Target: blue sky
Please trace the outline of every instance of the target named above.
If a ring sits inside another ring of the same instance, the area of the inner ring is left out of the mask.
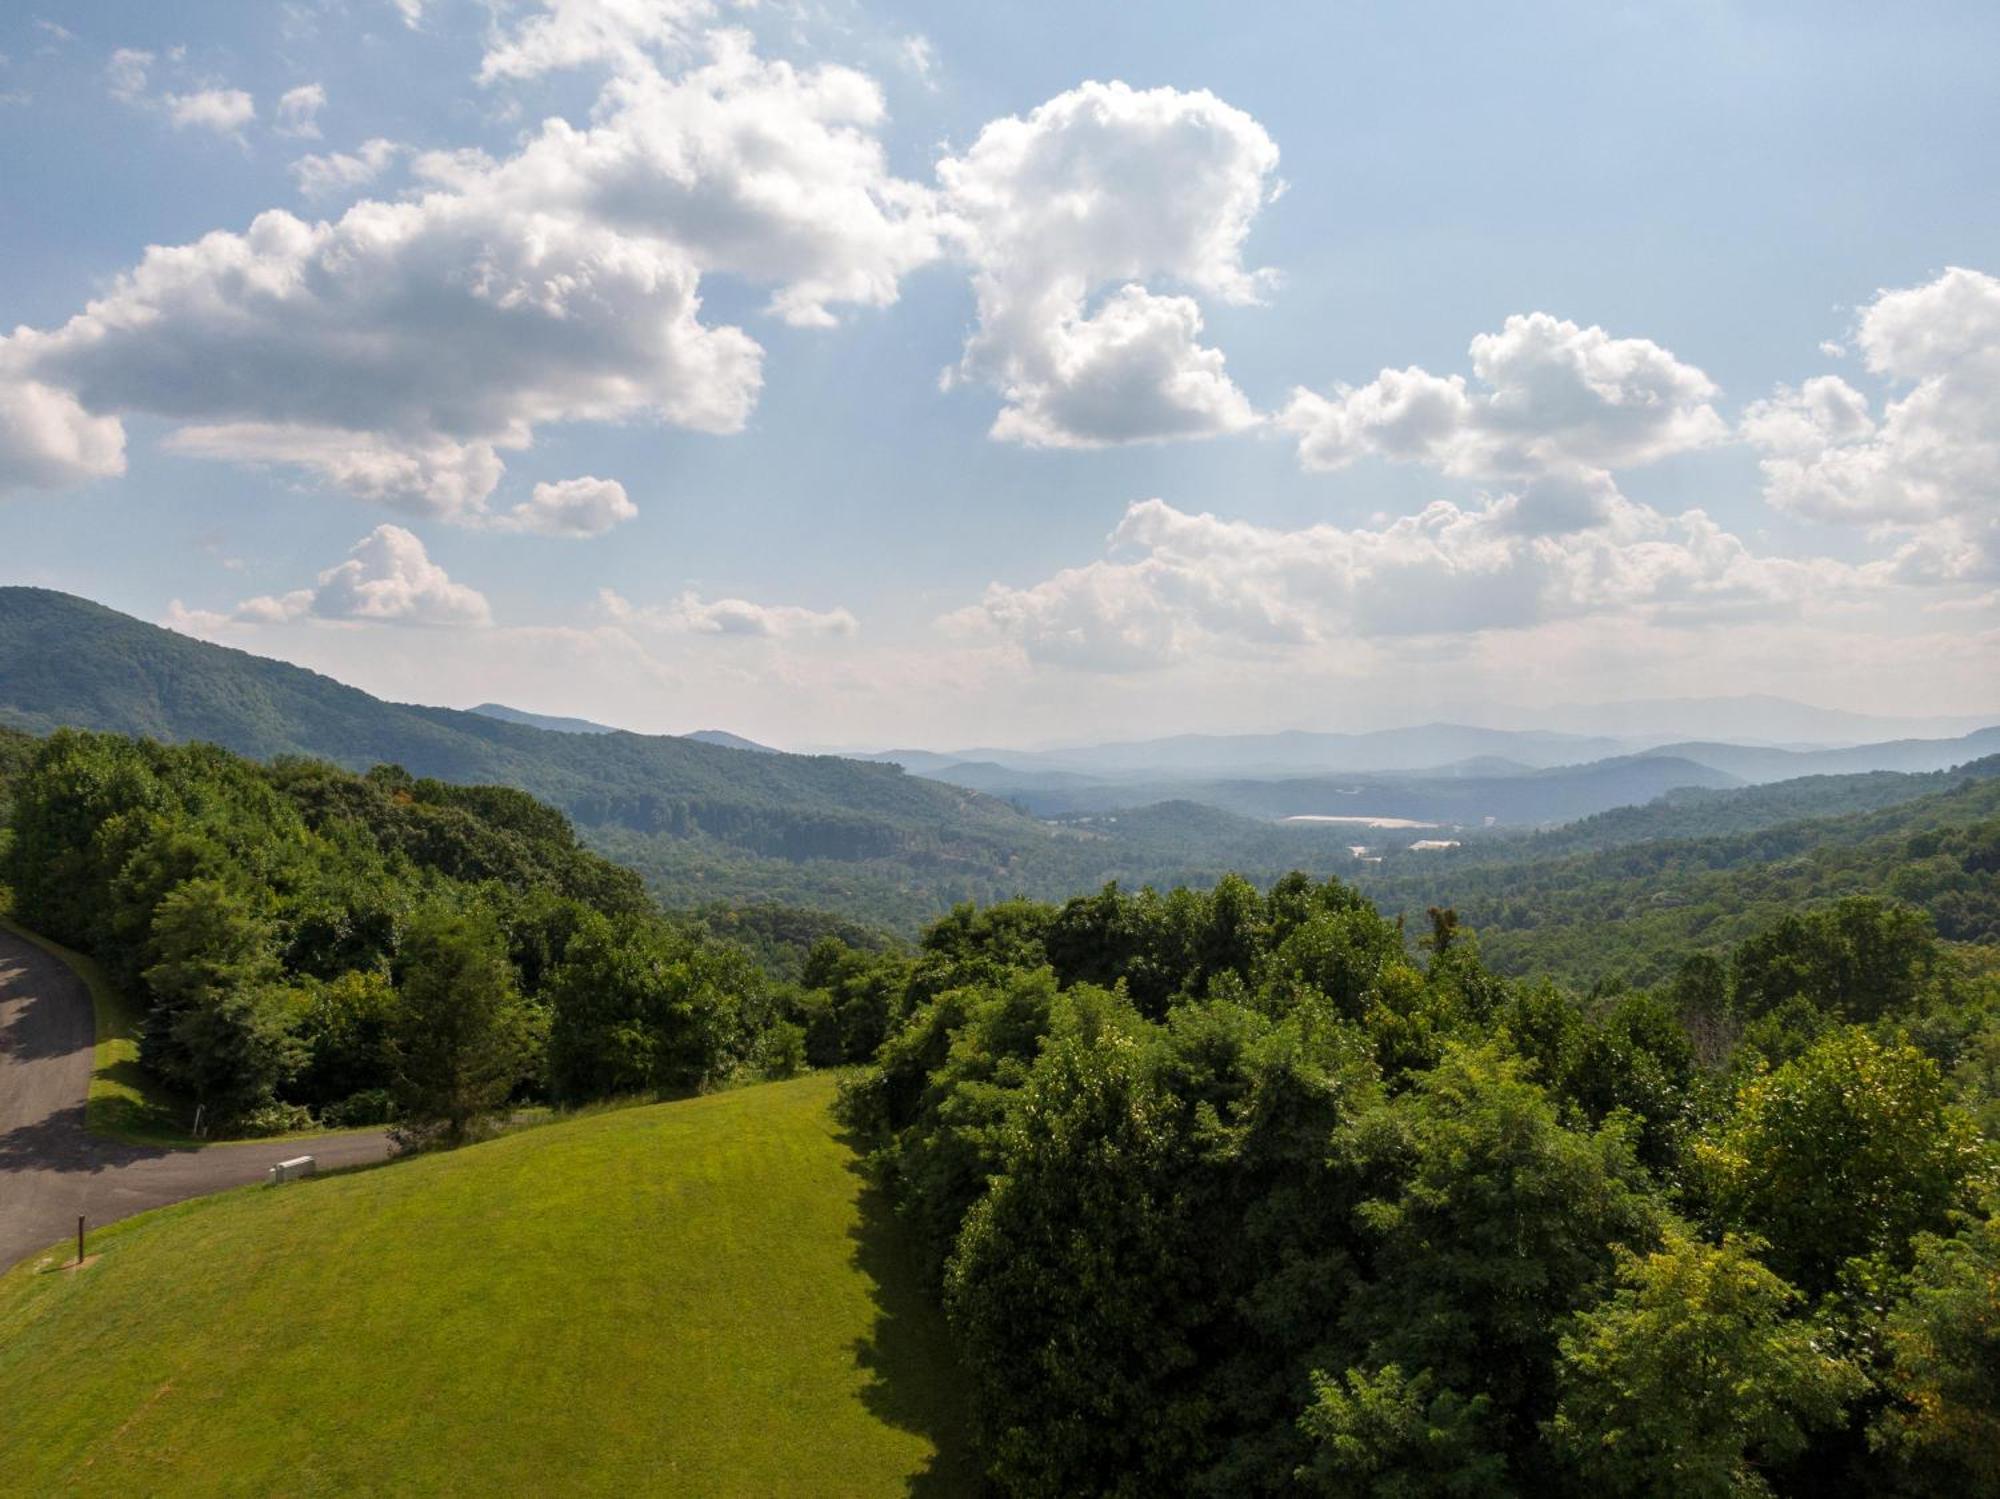
[[[1990,85],[2000,20],[1991,6],[708,5],[699,0],[297,0],[297,4],[14,7],[0,25],[0,328],[0,478],[5,580],[54,586],[402,697],[461,704],[491,697],[663,731],[718,723],[790,744],[1032,742],[1190,729],[1352,728],[1486,707],[1747,690],[1901,714],[1994,708],[2000,488],[2000,99]]]

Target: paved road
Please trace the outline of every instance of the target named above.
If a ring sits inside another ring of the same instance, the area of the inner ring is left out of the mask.
[[[325,1167],[377,1160],[388,1153],[387,1137],[379,1133],[339,1134],[306,1141],[214,1145],[192,1150],[124,1144],[91,1135],[84,1128],[85,1103],[92,1069],[94,1022],[88,990],[66,965],[9,932],[0,931],[0,1271],[72,1234],[79,1213],[95,1226],[188,1198],[261,1180],[274,1162],[309,1152]]]

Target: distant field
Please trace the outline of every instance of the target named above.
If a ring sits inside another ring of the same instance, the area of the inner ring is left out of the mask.
[[[257,1187],[130,1219],[95,1236],[96,1262],[72,1273],[28,1262],[0,1279],[0,1491],[9,1494],[548,1494],[857,1495],[968,1491],[955,1377],[942,1328],[907,1275],[900,1241],[874,1206],[828,1113],[833,1080],[818,1076],[538,1128],[467,1150],[277,1189]]]

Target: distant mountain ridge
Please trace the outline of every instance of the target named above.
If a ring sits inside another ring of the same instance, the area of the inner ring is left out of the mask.
[[[896,750],[863,753],[858,757],[900,763],[914,774],[929,775],[960,764],[993,765],[1013,772],[1044,772],[1094,776],[1106,779],[1299,775],[1318,772],[1377,772],[1427,770],[1481,758],[1503,759],[1535,769],[1578,764],[1628,753],[1646,746],[1633,741],[1532,731],[1498,730],[1453,723],[1435,723],[1355,734],[1296,731],[1247,735],[1190,734],[1041,751],[980,748],[951,752]]]
[[[607,734],[621,731],[586,719],[540,714],[490,702],[477,705],[466,711],[502,721],[520,724],[554,732],[588,734]]]
[[[1397,818],[1479,831],[1488,823],[1538,828],[1677,795],[1716,798],[1698,812],[1705,826],[1730,827],[1730,789],[1769,771],[1818,768],[1815,756],[1753,751],[1742,777],[1689,756],[1652,752],[1539,768],[1520,757],[1524,746],[1574,752],[1579,743],[1436,726],[1397,733],[1433,754],[1504,743],[1514,754],[1475,753],[1413,772],[1145,777],[937,759],[927,778],[888,764],[740,746],[722,730],[683,737],[632,734],[573,719],[545,728],[524,710],[468,711],[388,703],[314,672],[168,631],[69,595],[33,588],[0,588],[0,723],[42,734],[66,724],[175,741],[205,739],[259,759],[306,754],[358,769],[389,761],[440,781],[512,784],[562,808],[593,848],[638,870],[670,905],[770,902],[813,907],[908,931],[959,901],[1068,896],[1106,881],[1203,884],[1232,869],[1266,880],[1296,866],[1326,874],[1354,870],[1349,844],[1387,842],[1339,823],[1284,823],[1287,816]],[[1800,808],[1851,803],[1837,776],[1793,799]],[[1973,758],[1955,743],[1920,742],[1899,752],[1921,762]]]
[[[177,634],[72,596],[41,589],[0,588],[0,722],[41,733],[66,724],[177,741],[207,740],[261,760],[292,753],[325,758],[352,769],[393,761],[419,775],[460,782],[495,782],[517,786],[557,804],[585,829],[606,825],[720,842],[760,855],[784,858],[915,857],[981,867],[1048,838],[1048,830],[1005,804],[889,767],[829,757],[748,753],[680,737],[550,730],[488,713],[387,703],[312,671]]]
[[[704,729],[679,736],[692,741],[760,754],[776,754],[782,753],[774,748],[724,730]]]
[[[1844,748],[1797,750],[1718,743],[1685,742],[1662,746],[1648,753],[1696,761],[1753,783],[1764,783],[1822,774],[1854,774],[1881,770],[1923,774],[1943,770],[2000,752],[2000,725],[1949,739],[1901,739]]]
[[[862,752],[856,757],[897,763],[914,773],[970,785],[976,776],[997,786],[1011,777],[1084,777],[1107,781],[1155,782],[1331,774],[1487,773],[1509,764],[1524,770],[1544,770],[1642,754],[1687,759],[1753,782],[1816,773],[1851,773],[1870,769],[1933,770],[1991,753],[1996,744],[1982,735],[2000,725],[2000,716],[1926,720],[1881,718],[1807,707],[1776,698],[1685,699],[1686,722],[1661,719],[1676,704],[1667,700],[1633,704],[1633,733],[1582,734],[1546,727],[1503,728],[1444,722],[1357,733],[1296,731],[1240,735],[1193,734],[1040,750],[982,747],[948,751],[908,749]]]
[[[553,732],[591,735],[630,732],[582,718],[540,714],[488,701],[466,711],[498,720],[537,728]],[[695,742],[764,754],[780,753],[771,747],[723,730],[705,729],[676,736],[641,736],[646,737],[676,737]]]

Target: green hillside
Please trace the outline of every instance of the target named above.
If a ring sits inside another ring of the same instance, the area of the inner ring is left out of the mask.
[[[1949,788],[1880,808],[1698,836],[1662,836],[1565,854],[1573,829],[1549,835],[1553,853],[1542,858],[1488,860],[1482,847],[1402,861],[1356,877],[1358,885],[1383,908],[1418,924],[1430,906],[1452,906],[1464,924],[1479,932],[1481,956],[1497,971],[1511,975],[1549,975],[1581,986],[1615,978],[1636,984],[1660,983],[1691,952],[1719,952],[1795,910],[1855,895],[1889,896],[1924,910],[1945,940],[1982,945],[2000,942],[2000,763],[1988,760],[1939,777],[1905,778]],[[1677,816],[1672,810],[1631,809],[1633,822],[1669,829]],[[1697,800],[1693,820],[1698,825],[1716,813]]]
[[[999,802],[873,764],[830,756],[752,755],[673,736],[556,733],[474,712],[391,704],[308,670],[178,635],[77,598],[44,590],[0,588],[0,722],[40,733],[64,724],[173,741],[205,740],[258,759],[303,753],[356,770],[387,762],[446,781],[510,784],[559,805],[582,823],[708,837],[768,856],[852,858],[924,852],[947,862],[956,854],[980,859],[1040,835],[1038,826]]]
[[[639,873],[662,902],[684,908],[773,902],[818,908],[909,933],[954,904],[1030,893],[1053,898],[1112,879],[1210,882],[1233,867],[1270,879],[1296,864],[1323,868],[1345,859],[1344,835],[1324,830],[1286,830],[1219,813],[1196,828],[1174,814],[1133,821],[1129,837],[1112,824],[1056,828],[990,796],[909,775],[889,764],[748,750],[674,736],[557,733],[472,712],[391,704],[310,671],[178,635],[69,595],[36,589],[0,587],[0,723],[42,733],[64,724],[175,742],[208,741],[258,759],[305,753],[356,770],[387,762],[447,783],[506,784],[560,807],[592,847]]]
[[[966,1491],[954,1374],[939,1320],[925,1306],[828,1113],[833,1080],[820,1076],[555,1124],[454,1153],[276,1189],[252,1188],[131,1219],[96,1236],[97,1261],[74,1273],[28,1262],[0,1279],[0,1491],[9,1494],[574,1494],[831,1495]]]
[[[0,724],[42,733],[64,724],[178,742],[202,740],[260,759],[303,753],[356,770],[387,762],[444,782],[508,784],[552,802],[592,836],[619,843],[665,898],[682,905],[752,893],[830,896],[827,905],[872,915],[844,886],[865,890],[874,910],[884,898],[920,917],[966,893],[984,893],[1023,863],[1044,856],[1057,834],[1002,802],[962,789],[909,776],[896,767],[832,757],[752,753],[674,736],[557,733],[472,712],[386,703],[315,672],[182,636],[68,595],[37,589],[0,587]],[[846,866],[830,878],[824,865]]]

